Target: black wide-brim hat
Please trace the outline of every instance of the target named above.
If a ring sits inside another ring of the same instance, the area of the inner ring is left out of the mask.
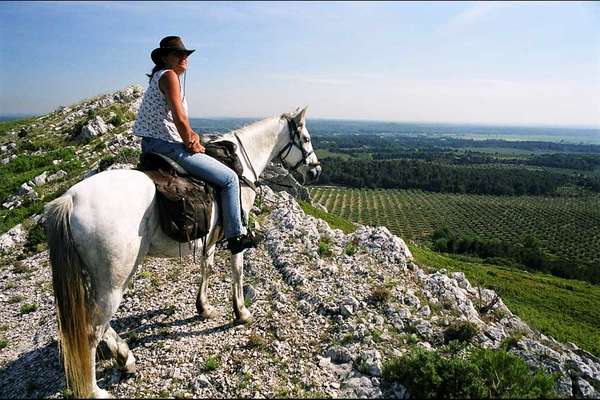
[[[192,54],[195,50],[185,48],[184,44],[179,36],[167,36],[160,41],[159,45],[160,47],[153,50],[151,54],[151,58],[154,63],[158,65],[162,63],[161,58],[162,55],[167,54],[172,51],[184,52],[188,55]]]

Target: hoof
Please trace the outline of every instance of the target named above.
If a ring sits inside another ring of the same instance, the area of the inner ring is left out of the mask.
[[[208,306],[201,311],[199,309],[199,315],[204,319],[212,319],[216,317],[217,317],[218,313],[216,309],[212,306]]]
[[[93,392],[92,395],[93,398],[104,399],[109,398],[113,398],[113,397],[108,391],[101,389],[98,387],[96,387]]]
[[[132,353],[133,352],[129,351],[128,357],[123,369],[124,372],[128,374],[134,374],[136,371],[136,367],[135,358]]]
[[[236,322],[242,324],[247,324],[251,322],[252,322],[252,314],[245,308],[238,313],[235,313],[237,317]]]

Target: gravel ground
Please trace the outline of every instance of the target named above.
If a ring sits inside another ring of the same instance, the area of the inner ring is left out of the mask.
[[[127,341],[137,360],[137,372],[132,375],[123,374],[100,346],[97,373],[99,385],[116,397],[236,397],[388,397],[403,398],[409,395],[401,384],[385,382],[380,375],[385,359],[404,354],[414,343],[432,350],[439,344],[444,330],[452,321],[463,319],[473,322],[481,330],[476,340],[481,346],[498,347],[501,341],[515,331],[527,333],[515,348],[532,366],[549,366],[564,373],[561,383],[562,394],[570,395],[575,387],[590,396],[599,395],[589,383],[600,378],[600,362],[590,354],[539,335],[512,314],[500,300],[489,315],[480,315],[474,304],[478,291],[459,273],[449,275],[442,271],[429,274],[410,261],[412,257],[404,242],[382,227],[360,227],[351,235],[332,229],[323,221],[305,215],[290,195],[264,188],[265,209],[253,212],[256,228],[265,238],[259,247],[246,252],[244,266],[247,301],[254,320],[246,325],[234,325],[230,296],[231,276],[223,248],[218,250],[209,288],[210,301],[219,311],[215,319],[203,320],[196,315],[195,301],[200,267],[190,259],[145,259],[112,322],[113,328]],[[57,349],[55,316],[47,252],[42,252],[19,262],[7,261],[0,268],[0,338],[4,340],[0,355],[0,398],[63,397],[65,383]],[[567,365],[578,370],[580,379],[574,383],[566,371]],[[483,290],[484,300],[493,298],[494,292]]]

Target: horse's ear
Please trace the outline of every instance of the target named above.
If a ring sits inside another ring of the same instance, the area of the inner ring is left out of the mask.
[[[294,117],[295,122],[298,124],[299,124],[302,122],[304,122],[305,118],[306,111],[308,106],[305,106],[302,110],[298,111],[296,115]]]

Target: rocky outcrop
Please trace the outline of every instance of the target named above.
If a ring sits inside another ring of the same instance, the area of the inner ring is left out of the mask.
[[[291,174],[278,163],[270,163],[260,176],[260,180],[262,181],[273,190],[277,192],[284,191],[299,199],[310,202],[310,195],[306,187],[299,184],[292,174]]]
[[[412,344],[434,351],[441,344],[448,325],[462,320],[474,323],[478,332],[474,339],[476,345],[496,349],[507,336],[516,337],[510,349],[533,367],[557,372],[560,376],[558,390],[562,396],[597,397],[600,374],[600,360],[571,344],[562,344],[531,329],[508,309],[493,291],[474,288],[462,273],[427,272],[415,264],[405,243],[385,228],[361,226],[350,235],[332,228],[325,222],[305,214],[291,195],[284,191],[277,193],[264,185],[261,189],[263,205],[252,218],[264,240],[257,248],[247,251],[244,260],[246,301],[254,317],[252,325],[238,326],[230,324],[230,274],[224,249],[217,251],[209,293],[220,314],[215,319],[203,321],[197,318],[194,303],[197,287],[198,267],[190,257],[182,260],[147,258],[134,278],[112,323],[117,332],[127,339],[138,360],[137,373],[132,379],[121,375],[108,360],[98,363],[99,385],[118,397],[298,397],[407,398],[410,394],[402,384],[385,381],[382,372],[385,361],[406,353]],[[0,318],[7,327],[5,335],[8,345],[0,353],[0,397],[52,397],[60,395],[64,383],[56,345],[56,330],[47,254],[42,252],[0,272],[1,296]],[[23,315],[19,310],[25,302],[38,305],[35,311]],[[385,296],[376,293],[384,289]]]
[[[21,224],[19,224],[0,236],[0,254],[5,253],[11,250],[17,246],[22,245],[26,241],[27,233],[23,228]]]
[[[85,140],[93,138],[93,137],[102,135],[108,132],[112,127],[109,123],[108,126],[100,116],[97,116],[85,126],[82,129],[79,137]]]

